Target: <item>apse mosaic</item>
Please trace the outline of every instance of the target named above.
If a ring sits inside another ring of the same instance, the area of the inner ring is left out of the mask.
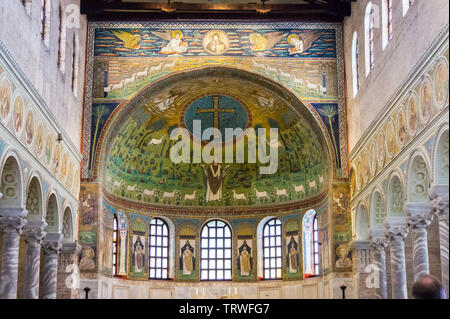
[[[186,206],[227,206],[266,205],[275,203],[305,200],[318,195],[327,190],[330,174],[328,153],[319,128],[312,122],[307,112],[297,112],[304,107],[275,87],[271,88],[266,83],[238,72],[224,69],[213,69],[206,71],[198,71],[195,76],[183,75],[163,82],[143,94],[128,106],[129,111],[124,113],[116,125],[110,141],[106,142],[108,149],[105,161],[105,187],[107,191],[119,197],[152,204]],[[218,162],[208,163],[203,160],[199,163],[194,162],[195,147],[203,148],[203,154],[208,146],[192,129],[192,120],[198,120],[204,128],[214,127],[222,131],[224,127],[266,129],[266,133],[260,138],[265,142],[261,145],[245,136],[237,135],[236,140],[243,139],[243,148],[239,150],[236,141],[223,141],[219,148],[222,153]],[[170,134],[178,127],[186,127],[189,133],[189,163],[174,163],[171,157],[173,146],[182,142],[179,138],[171,139]],[[275,142],[278,150],[277,169],[273,174],[261,174],[260,167],[267,166],[256,156],[254,164],[249,160],[252,149],[272,150]],[[224,158],[229,142],[236,158],[233,163],[226,163]],[[156,102],[164,98],[172,101],[171,105],[163,110]],[[272,128],[279,130],[279,140],[272,140],[268,132]],[[239,151],[243,153],[241,164],[236,161]],[[261,104],[260,99],[270,100],[270,105]]]
[[[333,175],[346,177],[346,147],[347,143],[345,121],[340,121],[345,115],[343,88],[338,80],[343,77],[341,30],[336,24],[312,24],[288,23],[257,25],[237,23],[233,24],[195,24],[172,23],[124,24],[92,23],[89,27],[90,52],[88,52],[88,63],[95,72],[87,76],[86,110],[85,114],[83,177],[95,180],[98,176],[98,160],[101,136],[109,129],[104,122],[115,121],[119,108],[125,107],[151,85],[177,74],[210,67],[223,67],[247,71],[272,80],[280,84],[299,99],[320,124],[333,151],[334,168]],[[187,127],[194,116],[214,121],[211,113],[202,109],[219,108],[216,120],[224,124],[228,121],[232,127],[252,127],[253,114],[246,109],[246,103],[219,89],[214,92],[217,102],[213,96],[197,96],[195,100],[185,101],[180,113],[187,118]],[[174,90],[173,94],[155,96],[151,103],[153,108],[157,108],[159,113],[170,112],[174,100],[183,98]],[[267,110],[273,108],[273,101],[261,93],[257,102]],[[160,137],[156,136],[154,142],[158,143]],[[208,103],[206,108],[200,105]],[[234,110],[222,111],[229,108]]]

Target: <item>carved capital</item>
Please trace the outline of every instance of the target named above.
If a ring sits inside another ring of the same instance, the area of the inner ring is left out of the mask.
[[[439,218],[441,220],[448,220],[449,210],[449,185],[435,185],[429,189],[429,194],[430,200],[435,213]]]
[[[387,239],[389,243],[396,243],[403,242],[406,237],[408,233],[407,225],[406,220],[405,218],[397,217],[388,217],[385,223],[386,228],[385,233],[386,239]]]
[[[433,207],[428,203],[407,203],[404,207],[405,212],[407,216],[407,223],[409,228],[414,231],[417,230],[424,230],[430,225],[432,217]]]
[[[58,233],[50,233],[52,234],[47,234],[44,240],[41,245],[44,251],[44,253],[49,255],[52,254],[57,255],[59,252],[62,246],[62,235]]]
[[[15,217],[8,216],[6,217],[0,217],[0,227],[4,233],[20,235],[22,233],[23,229],[27,222],[24,218],[15,216]]]
[[[370,243],[372,249],[375,250],[385,250],[387,246],[387,241],[385,237],[377,237],[375,238],[371,238]]]
[[[43,221],[30,221],[32,222],[28,222],[24,229],[23,235],[27,244],[41,244],[42,240],[46,236],[46,232],[43,230],[47,227],[47,223]]]
[[[449,200],[442,197],[437,197],[431,201],[432,205],[434,209],[434,212],[439,219],[448,221],[449,217]]]

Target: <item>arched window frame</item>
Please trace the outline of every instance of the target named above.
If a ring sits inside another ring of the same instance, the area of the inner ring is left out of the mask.
[[[59,69],[63,74],[65,71],[65,57],[66,49],[65,51],[66,45],[66,23],[64,11],[65,13],[65,11],[62,3],[60,3],[58,11],[58,19],[59,23],[58,28],[59,28],[58,49],[58,65]]]
[[[318,224],[318,219],[317,212],[314,216],[313,223],[313,257],[314,275],[319,275],[320,256],[319,253],[319,245]]]
[[[79,42],[79,37],[77,32],[75,31],[73,35],[72,52],[72,81],[71,83],[72,91],[75,97],[79,96],[78,95],[79,70],[80,55]]]
[[[32,0],[21,0],[21,1],[28,16],[30,16],[31,12],[32,4]]]
[[[365,28],[365,55],[366,77],[367,77],[372,69],[374,65],[374,40],[375,18],[375,12],[374,5],[369,1],[366,8],[364,28]]]
[[[169,228],[167,224],[163,219],[159,218],[155,218],[150,222],[149,231],[149,279],[165,280],[169,278],[169,251],[170,247],[169,240],[170,236],[169,232]]]
[[[353,35],[352,46],[352,65],[353,85],[353,97],[357,97],[356,96],[359,90],[359,46],[358,35],[356,31],[355,31]]]
[[[392,22],[393,24],[392,18],[393,20],[392,0],[382,0],[382,17],[383,21],[382,38],[382,46],[383,50],[386,48],[389,42],[392,38],[393,26]]]
[[[318,224],[318,218],[317,214],[314,210],[310,210],[303,216],[303,234],[304,256],[304,274],[305,278],[317,276],[319,275],[320,263],[319,247]]]
[[[273,218],[265,223],[263,230],[263,278],[266,280],[277,280],[282,279],[282,224],[280,220],[276,218]]]
[[[113,219],[113,228],[112,249],[112,257],[113,263],[112,267],[113,271],[113,276],[117,276],[118,275],[119,261],[119,226],[118,219],[116,214],[114,214]]]
[[[225,222],[221,220],[210,220],[202,228],[201,232],[200,259],[200,280],[205,281],[230,281],[232,277],[232,231],[230,226]]]
[[[413,3],[414,1],[414,0],[402,0],[402,11],[404,17]]]
[[[49,0],[42,0],[41,9],[41,40],[45,43],[43,44],[47,47],[49,46],[50,38],[50,23],[51,5],[51,1]]]

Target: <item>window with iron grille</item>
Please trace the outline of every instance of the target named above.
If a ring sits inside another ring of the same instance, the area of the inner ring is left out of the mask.
[[[118,220],[116,215],[114,213],[113,222],[113,239],[112,243],[113,269],[113,275],[117,275],[118,273],[118,249],[119,245],[118,244],[119,240],[118,225]]]
[[[218,220],[209,221],[202,229],[201,236],[201,262],[200,264],[201,280],[222,281],[227,280],[231,280],[232,276],[232,235],[230,227],[225,222]]]
[[[264,279],[282,279],[282,225],[279,219],[274,218],[268,221],[265,225],[263,231],[263,251]]]
[[[149,279],[168,279],[169,261],[169,231],[166,222],[159,218],[155,218],[150,222],[149,235]]]

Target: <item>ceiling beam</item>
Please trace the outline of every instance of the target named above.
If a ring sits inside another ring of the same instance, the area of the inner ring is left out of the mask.
[[[351,13],[351,0],[309,0],[307,4],[270,4],[266,3],[263,10],[262,4],[250,3],[246,4],[240,3],[229,4],[231,3],[185,3],[179,2],[171,3],[169,7],[166,3],[122,2],[119,0],[81,0],[81,13],[87,15],[89,20],[171,20],[175,19],[179,20],[202,19],[227,20],[231,19],[235,20],[240,19],[263,20],[313,20],[340,21]]]

